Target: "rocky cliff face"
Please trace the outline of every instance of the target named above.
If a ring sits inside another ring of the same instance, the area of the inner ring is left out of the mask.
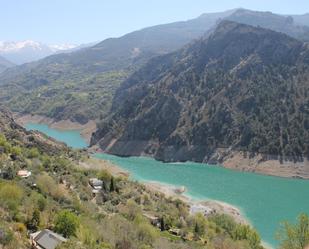
[[[154,58],[122,84],[115,96],[110,116],[102,121],[92,139],[92,145],[97,144],[106,152],[123,156],[148,154],[165,161],[180,161],[191,160],[199,162],[213,160],[215,151],[220,147],[228,151],[238,150],[275,155],[282,160],[289,158],[298,161],[309,155],[309,73],[309,49],[304,43],[281,33],[228,21],[224,21],[217,28],[214,33],[193,43],[174,53]]]

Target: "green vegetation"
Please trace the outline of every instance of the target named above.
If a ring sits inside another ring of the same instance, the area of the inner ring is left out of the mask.
[[[28,230],[33,231],[37,231],[39,227],[40,223],[40,211],[37,209],[36,208],[33,212],[31,220],[30,220],[26,223]]]
[[[287,222],[283,223],[282,227],[278,234],[278,238],[281,242],[279,249],[307,249],[309,245],[309,219],[308,215],[304,214],[301,214],[298,219],[298,223],[296,224],[291,224]]]
[[[74,214],[66,210],[63,210],[65,211],[61,211],[56,217],[55,224],[55,231],[60,234],[61,234],[65,237],[68,238],[72,236],[76,235],[76,231],[78,227],[79,224],[78,217]]]
[[[60,120],[70,119],[77,122],[85,123],[89,120],[94,120],[106,114],[109,110],[112,102],[112,98],[116,90],[120,84],[127,76],[129,72],[120,70],[100,73],[73,74],[72,78],[68,78],[67,75],[57,76],[53,74],[46,79],[51,84],[41,84],[34,87],[28,86],[32,81],[29,77],[29,83],[24,81],[19,85],[9,86],[7,85],[1,86],[0,97],[9,97],[9,100],[6,104],[14,111],[24,113],[24,112],[46,116]],[[32,79],[40,76],[31,75]]]
[[[114,99],[113,109],[109,117],[102,120],[92,140],[93,145],[103,139],[102,149],[117,155],[151,154],[157,159],[167,161],[199,161],[221,162],[234,151],[245,151],[248,157],[254,157],[258,152],[263,156],[262,160],[275,159],[279,160],[302,161],[309,156],[309,97],[308,92],[309,52],[308,47],[301,42],[285,35],[268,30],[226,21],[221,23],[211,36],[198,40],[180,51],[152,59],[120,86]],[[280,55],[276,53],[280,47]]]
[[[227,218],[218,217],[206,218],[202,214],[190,215],[188,205],[179,200],[167,198],[161,193],[151,191],[143,185],[129,180],[123,176],[112,175],[106,170],[97,171],[81,166],[88,163],[88,155],[80,151],[72,151],[59,144],[44,144],[46,138],[24,131],[2,113],[0,115],[0,127],[3,132],[0,137],[0,167],[1,171],[0,184],[0,242],[6,249],[29,248],[28,233],[48,228],[69,238],[68,242],[61,244],[59,248],[104,249],[166,248],[185,249],[194,248],[221,249],[223,244],[226,248],[260,248],[260,241],[258,236],[254,237],[255,231],[249,227],[238,232],[237,227],[243,227],[232,220],[228,220],[234,228],[235,232],[227,231],[224,226],[225,222],[216,222]],[[95,177],[102,179],[104,183],[102,189],[94,195],[88,179]],[[33,173],[27,178],[16,177],[16,173],[21,169],[28,170]]]
[[[93,47],[89,47],[72,53],[57,54],[44,59],[8,70],[0,76],[0,101],[6,104],[15,111],[45,115],[57,119],[70,119],[74,121],[85,122],[90,119],[97,119],[100,115],[105,116],[110,106],[113,95],[120,83],[130,72],[139,67],[151,57],[171,52],[200,37],[215,26],[218,21],[225,19],[278,31],[303,40],[309,41],[308,28],[293,22],[293,18],[274,14],[269,12],[259,12],[241,9],[237,9],[230,11],[213,14],[205,14],[197,18],[183,22],[174,23],[152,27],[133,32],[119,38],[107,39]],[[0,57],[0,72],[13,65]]]

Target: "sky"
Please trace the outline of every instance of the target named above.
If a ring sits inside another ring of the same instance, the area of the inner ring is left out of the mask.
[[[303,14],[309,12],[309,0],[0,0],[0,40],[8,41],[33,40],[50,44],[58,44],[65,43],[80,44],[98,41],[111,37],[117,37],[132,31],[146,27],[166,23],[185,20],[197,17],[203,13],[212,12],[217,12],[240,7],[256,10],[267,11],[283,14]]]

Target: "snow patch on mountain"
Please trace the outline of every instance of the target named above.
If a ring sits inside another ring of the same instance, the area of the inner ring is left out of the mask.
[[[69,51],[78,47],[78,45],[66,43],[64,44],[46,44],[39,42],[31,40],[26,40],[22,41],[0,41],[0,55],[13,62],[16,64],[21,64],[41,59],[47,56],[57,53],[62,52]]]

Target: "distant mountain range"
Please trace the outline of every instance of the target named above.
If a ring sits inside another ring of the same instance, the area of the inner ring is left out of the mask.
[[[276,159],[302,161],[304,157],[309,157],[309,48],[307,44],[278,32],[229,21],[222,21],[212,34],[206,36],[175,52],[154,58],[125,81],[116,92],[110,114],[99,126],[98,131],[93,135],[92,145],[97,144],[106,152],[122,156],[143,155],[150,155],[160,160],[169,161],[185,161],[212,162],[219,149],[225,149],[226,153],[237,150],[268,155],[276,155]]]
[[[116,90],[124,79],[146,62],[153,57],[174,51],[207,33],[211,33],[217,24],[222,20],[231,20],[267,28],[288,34],[302,40],[308,40],[308,27],[300,25],[299,22],[305,23],[305,16],[297,16],[293,17],[277,15],[269,12],[259,12],[241,9],[237,9],[224,12],[204,14],[196,19],[151,27],[130,33],[119,38],[106,39],[94,46],[85,48],[71,53],[64,53],[53,55],[38,61],[10,69],[0,76],[0,101],[8,105],[12,110],[20,112],[41,114],[57,119],[68,119],[83,123],[91,119],[95,119],[106,116],[111,106],[112,100]],[[297,19],[298,23],[292,20]]]
[[[38,60],[53,54],[58,53],[64,51],[71,51],[77,48],[77,45],[67,44],[53,45],[49,45],[34,41],[30,40],[23,41],[15,42],[4,41],[0,41],[0,55],[18,65]]]

